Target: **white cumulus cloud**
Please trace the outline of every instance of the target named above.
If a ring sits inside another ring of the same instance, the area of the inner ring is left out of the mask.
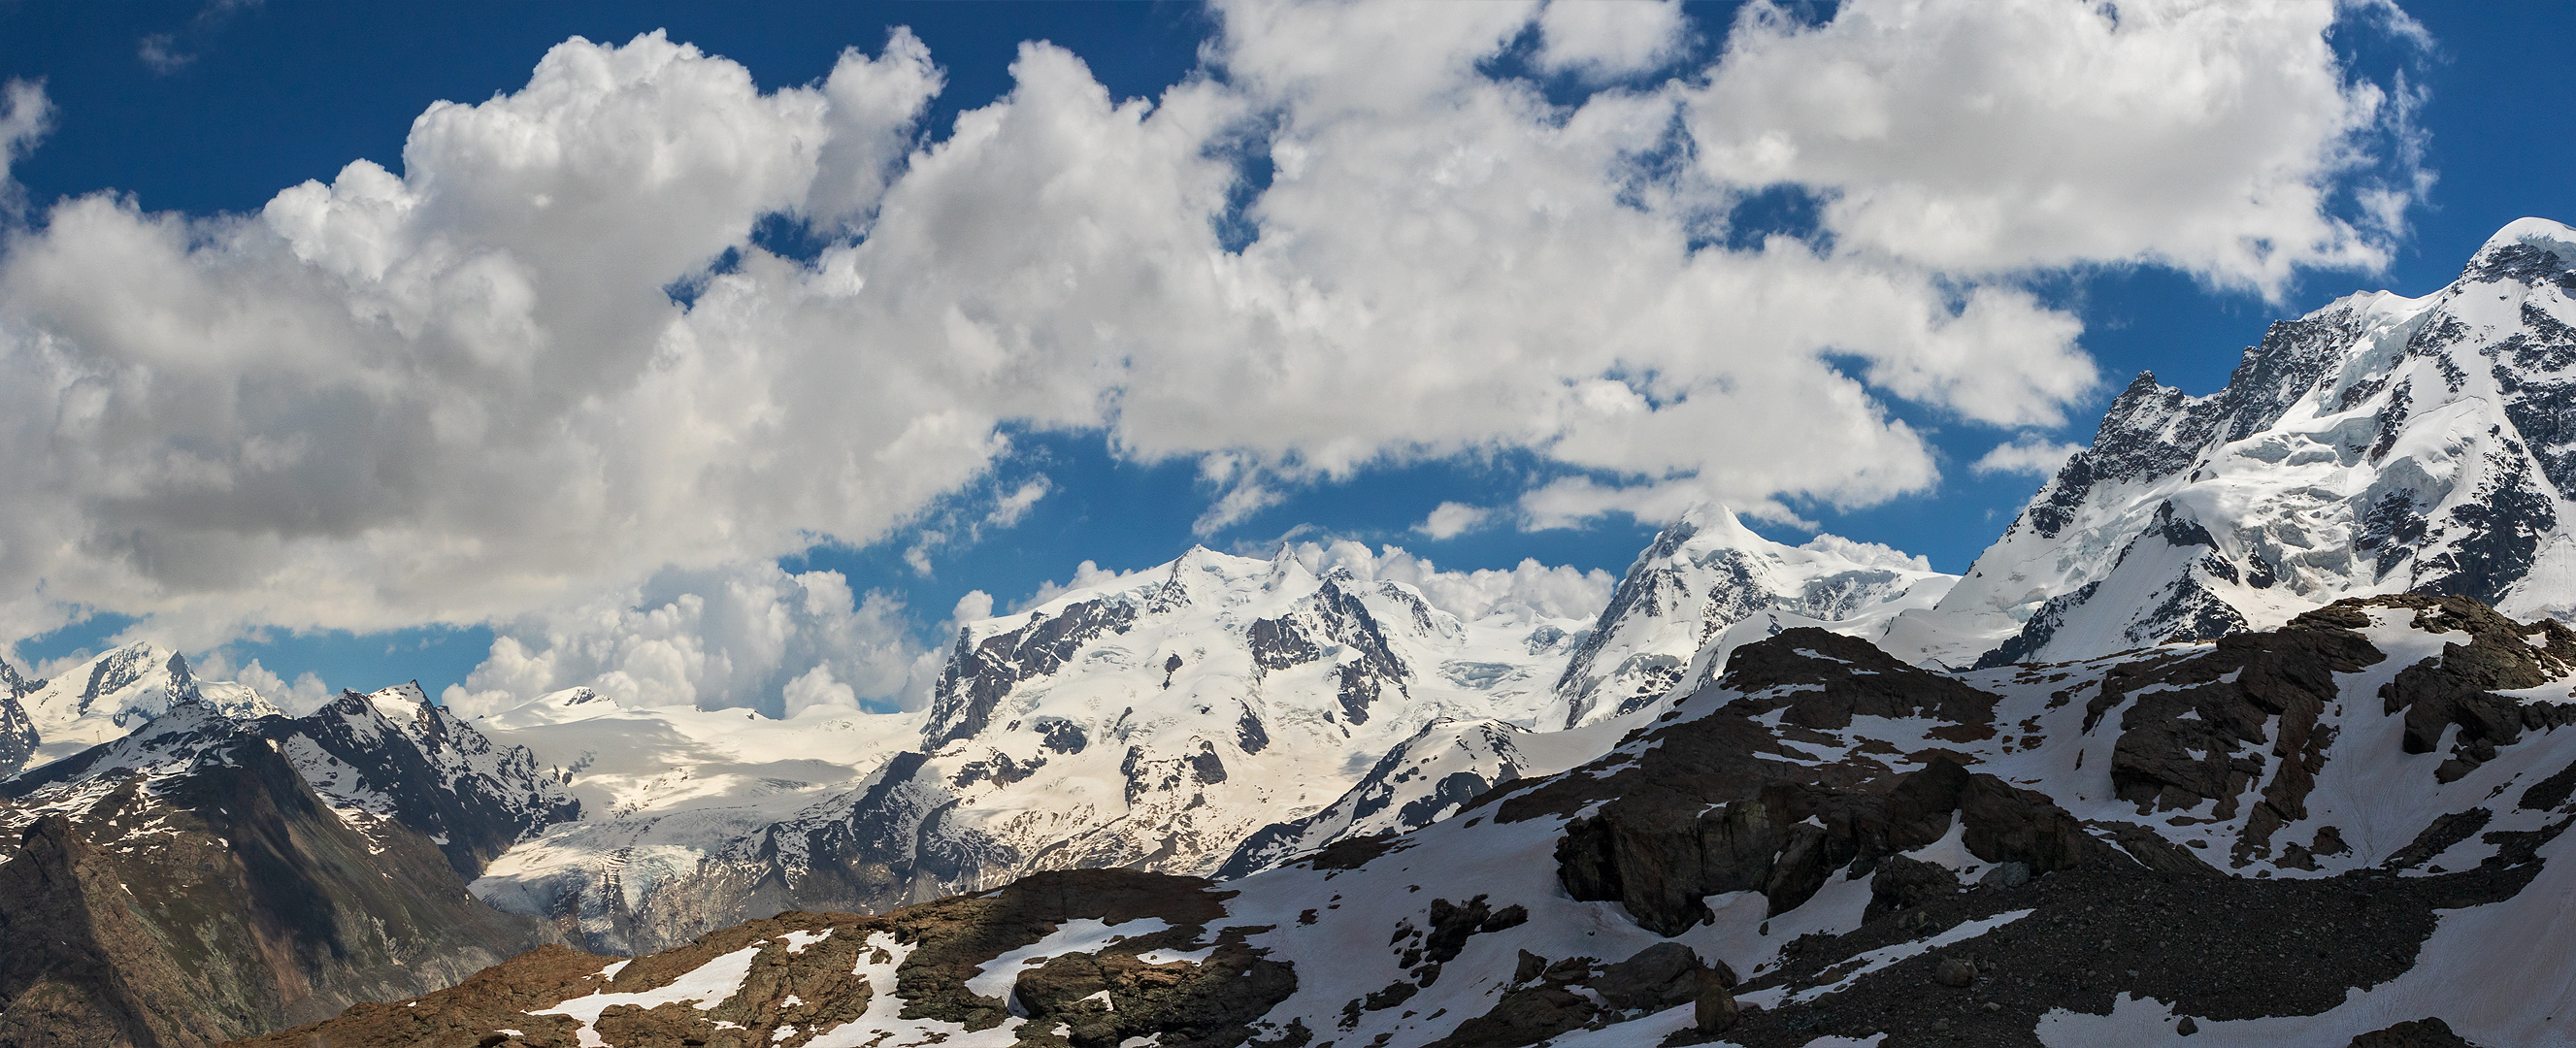
[[[1440,504],[1426,516],[1425,520],[1414,527],[1415,531],[1436,540],[1447,539],[1474,529],[1486,523],[1493,515],[1491,509],[1450,501]]]
[[[441,700],[468,716],[491,712],[564,688],[587,685],[628,707],[695,706],[702,708],[750,707],[777,718],[819,707],[855,708],[862,698],[911,708],[924,704],[936,662],[914,638],[900,601],[876,591],[856,596],[839,572],[819,571],[791,575],[766,562],[707,572],[668,574],[641,591],[615,595],[592,606],[499,626],[490,657],[460,684],[447,687]]]
[[[1543,67],[1560,71],[1573,71],[1604,79],[1654,70],[1676,55],[1689,31],[1678,0],[1555,0],[1545,6],[1538,19],[1541,43],[1537,59]]]
[[[2337,216],[2403,94],[2340,69],[2326,33],[2387,30],[2399,16],[2313,4],[1852,1],[1816,25],[1757,4],[1734,23],[1714,65],[1560,104],[1494,60],[1632,74],[1679,61],[1672,7],[1221,3],[1199,75],[1148,99],[1115,99],[1073,52],[1023,45],[1008,94],[935,129],[919,122],[945,81],[922,43],[898,30],[877,54],[847,51],[823,83],[763,92],[743,66],[653,33],[616,46],[571,39],[545,54],[524,86],[476,104],[437,103],[415,120],[398,172],[362,160],[241,216],[154,214],[109,191],[62,201],[0,253],[0,574],[0,622],[33,634],[87,606],[142,616],[170,645],[201,651],[256,625],[369,631],[431,622],[492,623],[502,638],[458,701],[492,703],[580,681],[638,701],[822,705],[903,695],[921,654],[874,632],[889,603],[841,595],[797,612],[823,584],[768,565],[819,540],[863,544],[921,526],[920,567],[948,538],[1008,526],[1050,489],[993,480],[1016,431],[1093,433],[1130,461],[1196,460],[1219,487],[1197,524],[1213,535],[1309,482],[1393,463],[1516,450],[1563,468],[1508,511],[1526,526],[1563,526],[1617,510],[1660,519],[1708,498],[1791,523],[1794,503],[1869,506],[1937,483],[1934,454],[1891,406],[1989,427],[2055,427],[2098,383],[2075,321],[2016,282],[2052,267],[2145,262],[2268,290],[2303,268],[2382,264],[2392,223]],[[1781,183],[1815,194],[1825,237],[1724,247],[1729,208]],[[803,221],[832,243],[810,262],[771,255],[751,231],[776,215]],[[42,95],[13,89],[0,152],[14,158],[43,126]],[[2375,214],[2403,216],[2404,179],[2373,187]],[[1246,153],[1265,154],[1272,179],[1243,197]]]
[[[1998,445],[1970,465],[1972,473],[1981,477],[1998,474],[2025,474],[2044,478],[2054,475],[2072,455],[2084,449],[2078,444],[2051,442],[2035,435],[2025,435],[2010,442]]]
[[[1711,177],[1735,184],[1795,183],[1825,196],[1824,223],[1846,247],[1969,274],[2123,259],[2148,260],[2274,294],[2299,267],[2381,268],[2390,256],[2388,223],[2337,218],[2326,206],[2346,175],[2370,162],[2369,137],[2402,129],[2391,86],[2349,77],[2333,53],[2329,32],[2380,30],[2406,46],[2424,47],[2423,30],[2392,6],[2311,2],[1980,0],[1958,3],[1856,0],[1816,26],[1769,2],[1743,8],[1706,88],[1691,90],[1688,110],[1701,166]]]

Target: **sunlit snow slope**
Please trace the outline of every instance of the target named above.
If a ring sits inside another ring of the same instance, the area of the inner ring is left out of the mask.
[[[2453,284],[2421,299],[2357,293],[2299,320],[2276,323],[2217,394],[2192,398],[2142,375],[2110,408],[2091,449],[2075,455],[1937,608],[1899,623],[1899,653],[1953,665],[2058,660],[2277,625],[2299,612],[2352,593],[2465,593],[2515,614],[2567,614],[2576,600],[2576,435],[2576,229],[2528,218],[2503,228],[2482,247]]]
[[[1435,594],[1404,580],[1367,578],[1314,547],[1291,547],[1268,561],[1195,549],[1172,563],[1063,593],[1030,611],[964,625],[926,714],[762,720],[743,711],[620,710],[608,701],[563,694],[487,719],[496,737],[527,745],[571,773],[595,818],[559,827],[501,860],[474,890],[511,912],[546,914],[600,948],[652,948],[748,916],[794,906],[870,910],[993,885],[1038,870],[1116,866],[1211,874],[1256,830],[1316,814],[1362,780],[1390,750],[1436,726],[1494,723],[1524,730],[1546,719],[1559,670],[1596,609],[1521,587],[1508,572],[1445,576]]]

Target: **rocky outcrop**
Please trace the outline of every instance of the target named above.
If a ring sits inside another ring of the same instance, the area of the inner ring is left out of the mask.
[[[942,1039],[984,1031],[1022,1031],[1022,1043],[1114,1045],[1139,1037],[1167,1045],[1231,1048],[1251,1038],[1251,1025],[1298,986],[1292,968],[1243,943],[1244,929],[1223,927],[1222,897],[1204,881],[1123,871],[1080,871],[1037,875],[986,896],[950,898],[877,916],[792,912],[714,932],[675,949],[621,963],[557,948],[536,951],[415,1002],[355,1007],[332,1019],[246,1043],[261,1048],[303,1048],[321,1042],[344,1048],[427,1048],[686,1045],[797,1048],[827,1034],[848,1042],[849,1026]],[[1105,942],[1083,939],[1028,957],[1030,949],[1088,924],[1131,932]],[[994,968],[1009,976],[997,985],[978,978]]]
[[[0,662],[0,780],[14,775],[24,767],[35,753],[40,741],[40,736],[31,718],[20,702],[20,697],[33,689],[31,684],[4,662]]]
[[[2428,1017],[2424,1019],[2400,1023],[2354,1037],[2346,1048],[2478,1048],[2470,1042],[2454,1033],[2447,1023],[2437,1017]]]
[[[1967,851],[1986,862],[2020,864],[2035,874],[2091,866],[2136,866],[2135,861],[2091,836],[2075,818],[2040,794],[2015,788],[1991,775],[1972,773],[1946,758],[1935,757],[1929,767],[1898,777],[1886,793],[1777,783],[1757,801],[1731,801],[1692,819],[1669,807],[1658,810],[1612,802],[1600,814],[1571,822],[1557,852],[1561,880],[1573,898],[1621,902],[1641,926],[1674,936],[1711,917],[1703,898],[1735,890],[1763,893],[1773,915],[1800,907],[1839,869],[1870,869],[1880,858],[1933,844],[1958,821]]]
[[[2518,624],[2473,599],[2404,598],[2378,601],[2373,606],[2416,608],[2415,625],[2437,634],[2461,634],[2465,642],[2446,642],[2440,656],[2403,669],[2380,693],[2389,713],[2404,712],[2403,748],[2406,753],[2433,753],[2450,728],[2460,729],[2450,753],[2436,773],[2442,782],[2455,780],[2495,757],[2499,747],[2517,743],[2526,730],[2544,730],[2576,722],[2576,706],[2522,702],[2497,692],[2537,686],[2576,673],[2576,632],[2551,619]]]
[[[1491,1010],[1460,1022],[1452,1034],[1433,1043],[1433,1048],[1518,1048],[1599,1023],[1601,1016],[1644,1014],[1686,1005],[1696,1008],[1695,1027],[1714,1034],[1731,1025],[1737,1009],[1727,989],[1737,984],[1736,975],[1721,962],[1712,967],[1681,943],[1664,943],[1649,947],[1622,961],[1605,965],[1596,958],[1578,956],[1555,961],[1523,951],[1514,976]]]
[[[1672,936],[1710,917],[1703,897],[1733,891],[1761,892],[1775,914],[1804,904],[1834,870],[1932,844],[1948,831],[1955,813],[1974,853],[1990,861],[2019,861],[2041,871],[2128,860],[2095,839],[2046,797],[1967,770],[1949,756],[1928,752],[1920,770],[1904,772],[1865,754],[1842,764],[1817,766],[1784,745],[1825,729],[1849,728],[1858,717],[1928,719],[1942,724],[1933,734],[1962,742],[1990,737],[1995,695],[1896,661],[1864,641],[1812,628],[1791,631],[1739,650],[1722,686],[1742,695],[1711,715],[1656,729],[1645,737],[1657,743],[1606,784],[1570,779],[1509,799],[1497,817],[1512,820],[1581,807],[1589,796],[1603,798],[1596,812],[1569,822],[1556,854],[1562,884],[1577,899],[1621,902],[1642,926]]]
[[[2120,716],[2109,772],[2116,795],[2147,810],[2170,811],[2211,803],[2210,817],[2224,822],[2237,819],[2239,803],[2271,766],[2234,850],[2237,860],[2273,854],[2273,836],[2281,826],[2307,817],[2306,800],[2323,768],[2334,731],[2319,725],[2328,705],[2340,699],[2335,673],[2355,673],[2385,658],[2356,631],[2360,607],[2410,607],[2431,602],[2418,598],[2386,598],[2378,601],[2347,603],[2301,616],[2278,632],[2224,637],[2205,653],[2145,659],[2108,670],[2086,709],[2085,729],[2090,732],[2115,710]]]
[[[1129,602],[1104,599],[1079,602],[1052,616],[1031,615],[1031,621],[1019,629],[998,633],[972,644],[963,633],[933,692],[932,716],[923,734],[931,747],[976,735],[989,725],[996,704],[1020,681],[1054,674],[1084,644],[1102,635],[1122,632],[1137,619],[1138,608]]]

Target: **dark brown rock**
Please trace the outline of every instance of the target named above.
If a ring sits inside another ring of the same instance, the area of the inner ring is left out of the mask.
[[[1864,922],[1875,922],[1897,912],[1953,896],[1962,889],[1956,874],[1945,868],[1899,855],[1886,857],[1878,863],[1872,882],[1872,899],[1865,913]]]
[[[1694,1029],[1701,1034],[1712,1035],[1723,1033],[1735,1025],[1740,1016],[1739,1007],[1730,990],[1731,979],[1720,979],[1718,971],[1704,970],[1697,974],[1696,995],[1694,1001]]]
[[[2438,1016],[2400,1023],[2383,1029],[2358,1035],[2349,1042],[2348,1048],[2477,1048],[2473,1044],[2455,1033]]]
[[[1658,1010],[1693,1001],[1699,995],[1700,973],[1707,969],[1695,952],[1680,943],[1667,942],[1650,946],[1628,959],[1606,966],[1592,984],[1605,1002],[1616,1009]]]

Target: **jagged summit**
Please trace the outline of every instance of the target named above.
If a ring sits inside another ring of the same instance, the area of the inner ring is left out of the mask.
[[[1823,534],[1793,547],[1755,534],[1724,506],[1712,503],[1695,507],[1664,528],[1630,568],[1586,641],[1576,649],[1556,683],[1556,705],[1547,719],[1549,727],[1569,727],[1635,712],[1713,680],[1734,647],[1796,626],[1832,624],[1834,629],[1877,637],[1900,611],[1931,607],[1958,577],[1931,571],[1927,561],[1883,546]]]
[[[282,712],[253,689],[237,683],[197,679],[184,657],[142,640],[104,652],[45,681],[20,680],[10,686],[37,740],[25,758],[28,766],[54,760],[115,739],[180,704],[203,703],[227,718],[250,719]],[[0,775],[17,770],[0,761]]]
[[[2381,292],[2350,295],[2300,319],[2275,323],[2216,394],[2193,397],[2142,376],[2110,405],[2092,446],[2071,459],[1923,622],[1927,639],[1914,654],[1937,663],[2055,661],[2267,627],[2345,595],[2404,592],[2469,595],[2521,616],[2576,611],[2576,540],[2566,495],[2576,481],[2576,234],[2557,222],[2524,218],[2494,235],[2446,289],[2418,299]]]

